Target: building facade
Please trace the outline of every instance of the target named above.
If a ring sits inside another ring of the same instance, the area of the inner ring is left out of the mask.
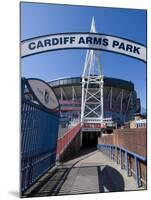
[[[133,120],[135,112],[137,114],[140,109],[140,100],[141,99],[137,98],[137,94],[135,90],[134,85],[131,81],[127,81],[125,80],[112,78],[108,77],[104,77],[103,97],[104,113],[104,118],[110,118],[119,125],[121,125],[128,121]],[[72,120],[80,120],[81,112],[81,107],[82,85],[82,81],[81,77],[71,77],[69,78],[63,78],[55,80],[49,82],[47,83],[51,86],[60,102],[61,106],[61,120],[63,124]]]

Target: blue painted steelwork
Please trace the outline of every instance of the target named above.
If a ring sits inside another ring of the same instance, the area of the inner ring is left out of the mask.
[[[120,153],[120,164],[122,170],[122,149],[121,148],[119,149]]]
[[[135,172],[137,185],[139,188],[139,179],[138,166],[138,160],[135,156]]]
[[[111,146],[111,160],[113,160],[113,150]]]
[[[118,155],[118,150],[116,146],[115,149],[115,155]],[[118,163],[118,156],[115,156],[116,160],[117,165]]]
[[[26,99],[22,95],[21,116],[21,191],[24,192],[39,178],[48,170],[54,166],[56,161],[56,151],[58,134],[59,122],[59,115],[42,107],[41,105],[38,105]],[[23,87],[23,81],[22,84]]]
[[[141,187],[142,182],[141,181],[141,177],[139,173],[138,167],[139,165],[139,161],[141,161],[145,163],[146,163],[147,160],[146,157],[143,157],[126,149],[121,147],[122,146],[118,146],[109,144],[98,144],[97,147],[100,151],[104,153],[111,158],[112,158],[113,152],[114,150],[114,156],[115,154],[114,159],[115,157],[117,158],[113,160],[116,161],[118,164],[118,158],[120,155],[120,164],[122,169],[124,165],[127,172],[127,176],[130,176],[130,165],[128,157],[133,157],[135,161],[135,176],[137,187]],[[125,156],[125,162],[123,165],[122,152]],[[109,155],[109,149],[111,149],[112,147],[112,152],[111,150]],[[118,153],[119,151],[119,155]]]
[[[127,172],[127,176],[129,176],[129,165],[128,158],[128,154],[129,153],[125,152],[125,167]]]

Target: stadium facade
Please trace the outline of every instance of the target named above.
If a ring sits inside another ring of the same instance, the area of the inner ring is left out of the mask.
[[[140,104],[140,100],[141,99],[137,98],[137,94],[134,87],[134,84],[130,81],[108,77],[104,77],[103,79],[104,83],[103,92],[103,100],[104,114],[104,118],[110,118],[119,125],[121,125],[133,119],[135,114],[140,112],[141,105]],[[70,121],[78,119],[80,120],[81,112],[81,107],[82,85],[82,78],[80,77],[71,77],[67,78],[63,78],[47,82],[53,89],[56,95],[59,100],[61,107],[61,118],[62,126],[69,122]]]

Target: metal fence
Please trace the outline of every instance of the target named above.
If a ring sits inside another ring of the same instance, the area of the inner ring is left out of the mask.
[[[59,116],[54,113],[49,111],[45,109],[41,106],[29,101],[25,99],[22,100],[21,113],[21,191],[23,192],[25,191],[40,177],[49,169],[53,167],[55,165],[56,157],[56,152],[58,132],[59,120]]]
[[[143,157],[128,150],[119,146],[108,144],[98,144],[97,147],[98,149],[109,157],[118,164],[120,164],[122,169],[126,169],[127,173],[127,176],[129,176],[133,175],[136,181],[137,187],[139,187],[144,186],[146,189],[147,181],[146,168],[147,162],[146,157]]]

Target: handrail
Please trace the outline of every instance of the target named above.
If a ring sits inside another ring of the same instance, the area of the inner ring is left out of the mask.
[[[99,144],[97,145],[101,145],[104,146],[102,145],[107,146],[105,145],[110,146],[116,148],[118,148],[122,150],[123,151],[127,152],[128,154],[138,158],[138,159],[143,161],[144,163],[147,159],[147,158],[139,155],[139,154],[133,152],[128,150],[128,149],[122,147],[117,145],[107,144]]]
[[[147,158],[139,155],[127,149],[117,145],[107,144],[98,144],[97,147],[98,149],[110,157],[113,161],[115,160],[114,158],[116,157],[116,162],[120,161],[121,168],[123,168],[123,161],[122,152],[124,152],[125,159],[125,163],[124,163],[126,171],[127,171],[127,176],[130,176],[131,168],[130,170],[130,165],[129,161],[128,156],[132,156],[134,158],[135,164],[135,168],[134,175],[135,173],[137,187],[141,187],[142,186],[142,182],[145,182],[146,185],[146,181],[142,180],[142,178],[139,172],[139,162],[137,161],[141,161],[145,163],[146,165]],[[118,160],[118,155],[121,158],[119,159]],[[115,155],[116,153],[116,156]]]

